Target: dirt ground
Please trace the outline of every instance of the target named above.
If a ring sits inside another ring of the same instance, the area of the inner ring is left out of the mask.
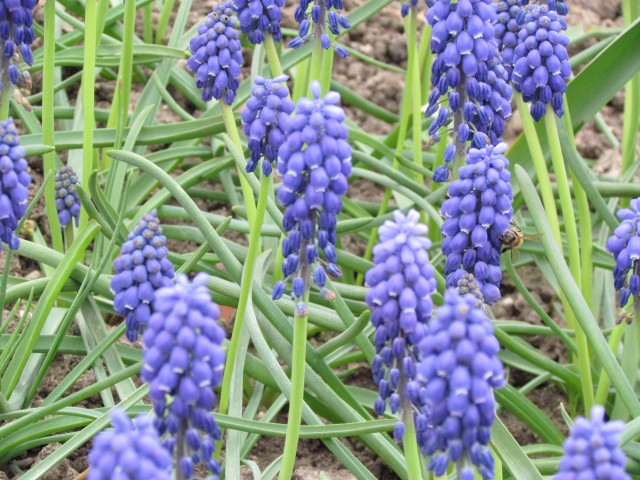
[[[382,62],[406,68],[407,52],[398,2],[394,2],[368,22],[349,31],[340,41],[345,44]],[[369,100],[397,114],[404,86],[403,75],[385,71],[351,57],[336,60],[334,71],[335,80],[356,91]],[[348,480],[354,477],[336,462],[332,454],[318,440],[302,440],[300,444],[294,478],[298,480],[315,480],[323,471],[329,480]],[[570,25],[581,25],[586,28],[622,26],[620,1],[571,0],[568,21]],[[600,173],[616,175],[620,168],[620,151],[609,144],[605,137],[591,121],[577,136],[579,150],[585,158],[597,160],[595,169]],[[504,298],[492,308],[497,318],[516,319],[538,324],[540,320],[507,280],[504,284]],[[535,390],[529,398],[564,430],[559,404],[565,400],[563,392],[550,383]],[[34,449],[14,460],[12,464],[0,467],[0,480],[19,478],[19,471],[25,471],[55,450],[59,445],[55,444],[39,449]],[[85,446],[44,477],[49,480],[72,480],[87,468]],[[34,403],[39,403],[80,359],[70,355],[60,355],[42,386]],[[553,314],[550,304],[554,299],[553,292],[536,269],[527,268],[519,271],[535,297]],[[283,439],[262,438],[248,457],[264,468],[282,453]],[[393,480],[397,477],[377,458],[358,442],[348,441],[351,449],[380,480]],[[389,125],[356,109],[347,107],[349,117],[367,132],[385,134],[391,130]],[[603,111],[603,116],[619,140],[621,136],[623,93],[619,93]],[[531,337],[531,343],[551,358],[562,361],[566,358],[566,350],[555,337]],[[533,433],[510,414],[502,413],[501,418],[522,444],[539,441]],[[351,185],[351,195],[361,200],[380,201],[382,191],[359,179]],[[30,260],[13,257],[10,274],[34,278],[39,275],[38,265]],[[367,367],[363,366],[346,379],[347,383],[375,389]],[[114,86],[101,81],[96,97],[100,107],[109,108]],[[189,21],[196,23],[210,11],[213,1],[195,2]],[[511,141],[520,131],[517,115],[509,122],[505,141]],[[41,204],[32,215],[44,234],[49,235]],[[202,202],[201,207],[210,211],[231,213],[227,206],[210,202]],[[284,26],[296,28],[293,18],[294,2],[288,2]],[[42,169],[38,159],[30,159],[37,185],[42,182]],[[530,380],[525,373],[510,376],[512,384],[518,388]],[[174,251],[192,251],[195,246],[171,241],[170,248]],[[78,390],[96,380],[90,375],[85,375],[74,389]],[[360,4],[363,0],[345,0],[347,12]],[[101,406],[99,396],[85,400],[85,406]],[[172,122],[171,112],[162,111],[162,121]],[[358,251],[364,247],[352,241],[351,249]],[[142,89],[135,85],[132,99]],[[242,480],[252,479],[247,469]],[[4,263],[4,254],[0,252],[0,263]],[[424,12],[426,8],[421,1],[419,8]],[[279,417],[277,421],[286,422],[286,417]]]

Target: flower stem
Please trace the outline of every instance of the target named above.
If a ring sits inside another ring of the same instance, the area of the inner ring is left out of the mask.
[[[2,88],[0,92],[0,121],[6,121],[9,117],[11,96],[13,92],[15,87],[11,83],[7,74],[5,73],[2,76]],[[10,60],[4,57],[3,57],[1,61],[2,67],[3,72],[7,72]]]
[[[186,420],[182,419],[180,423],[179,429],[176,436],[176,466],[175,470],[176,476],[176,480],[185,480],[185,477],[180,466],[180,460],[186,455],[185,447]]]
[[[322,74],[322,68],[324,52],[321,42],[321,31],[319,26],[324,26],[326,18],[326,9],[325,0],[317,0],[317,2],[321,8],[319,21],[314,26],[314,36],[310,70],[308,80],[309,84],[313,81],[320,81]]]
[[[640,123],[640,74],[636,74],[626,85],[622,145],[622,172],[625,173],[635,161],[636,142]],[[622,0],[622,7],[625,26],[630,25],[640,14],[640,6],[636,0]]]
[[[405,429],[402,441],[403,450],[405,455],[405,460],[407,464],[408,478],[413,479],[418,479],[422,478],[422,474],[421,457],[417,441],[417,436],[415,428],[413,410],[410,402],[406,396],[403,396],[402,419]],[[404,391],[404,380],[401,387]]]
[[[604,369],[601,369],[600,378],[594,400],[595,404],[606,405],[610,384],[610,378]],[[624,333],[627,328],[624,320],[622,323],[614,328],[609,338],[609,342],[608,343],[611,351],[615,353],[617,351]]]
[[[420,167],[423,167],[422,152],[422,119],[421,102],[422,96],[421,92],[420,75],[419,56],[417,40],[417,8],[410,8],[410,13],[408,37],[407,41],[409,50],[408,55],[409,62],[413,63],[412,74],[410,79],[411,85],[411,94],[412,116],[413,121],[412,125],[414,162]],[[417,183],[423,184],[424,178],[420,172],[416,172],[415,175]]]
[[[265,50],[268,62],[272,77],[276,77],[282,75],[283,71],[273,36],[269,32],[265,32],[265,38],[264,42]]]

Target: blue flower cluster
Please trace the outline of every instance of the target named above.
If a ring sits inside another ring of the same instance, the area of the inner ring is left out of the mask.
[[[88,457],[89,469],[87,480],[171,480],[171,457],[168,451],[163,448],[157,431],[153,425],[153,421],[151,417],[140,415],[132,422],[122,410],[114,409],[110,415],[114,429],[102,432],[95,437],[92,448]]]
[[[300,0],[300,4],[296,7],[295,18],[299,25],[298,36],[289,42],[289,48],[298,48],[309,41],[313,38],[319,37],[322,47],[327,51],[332,45],[331,39],[326,31],[328,29],[332,34],[337,36],[341,33],[341,29],[349,29],[351,26],[349,19],[344,15],[337,12],[344,9],[343,0],[314,0],[310,12],[308,10],[312,0]],[[339,57],[344,58],[348,56],[348,52],[346,48],[340,45],[335,45],[335,52]]]
[[[581,417],[576,419],[569,436],[564,443],[564,454],[560,462],[558,473],[552,479],[557,480],[579,480],[583,479],[604,480],[628,480],[632,478],[625,472],[626,456],[620,446],[620,436],[624,429],[624,423],[620,421],[606,421],[604,407],[595,404],[591,411],[591,420]]]
[[[190,282],[184,274],[176,276],[176,285],[162,288],[155,293],[154,310],[143,337],[144,349],[143,353],[144,363],[141,373],[142,380],[150,384],[150,395],[157,418],[156,425],[161,435],[166,435],[165,446],[170,452],[185,455],[177,459],[178,466],[185,478],[192,479],[196,465],[202,462],[213,475],[220,475],[220,467],[213,457],[215,441],[220,439],[221,433],[212,414],[215,403],[214,387],[218,386],[222,379],[225,358],[222,346],[225,336],[224,329],[217,323],[219,308],[212,300],[206,285],[209,276],[201,272]]]
[[[320,84],[315,81],[309,86],[314,99],[300,98],[285,141],[280,148],[276,167],[283,180],[277,192],[278,201],[286,208],[282,222],[288,237],[282,243],[282,252],[285,259],[282,266],[285,281],[292,277],[292,298],[299,300],[297,311],[300,315],[306,312],[306,306],[300,300],[308,286],[311,275],[324,296],[328,294],[325,286],[327,273],[337,278],[342,275],[336,264],[337,256],[335,248],[337,216],[342,210],[342,197],[347,191],[352,168],[351,159],[351,148],[347,141],[348,131],[344,124],[345,112],[339,105],[341,96],[336,92],[330,92],[321,99]],[[277,282],[272,295],[276,299],[281,297],[285,290],[286,282]],[[326,262],[319,259],[318,246],[323,251]],[[311,274],[310,267],[317,263],[322,263],[317,265]]]
[[[0,242],[6,243],[9,248],[15,250],[19,248],[19,240],[15,233],[18,227],[18,222],[24,215],[28,206],[29,194],[28,188],[31,183],[31,177],[28,172],[28,165],[24,157],[24,149],[20,146],[18,134],[13,120],[10,118],[0,124]]]
[[[558,12],[547,5],[530,5],[527,9],[523,25],[518,35],[518,44],[515,48],[513,62],[512,82],[517,91],[522,92],[523,100],[531,103],[530,110],[532,117],[537,121],[543,117],[549,104],[558,116],[562,116],[564,112],[563,95],[566,90],[566,82],[572,73],[567,48],[570,39],[561,32],[567,28],[566,21]]]
[[[264,157],[262,167],[264,175],[270,175],[272,171],[272,165],[277,159],[279,147],[285,142],[285,133],[290,127],[290,116],[295,107],[289,96],[289,90],[285,83],[288,78],[285,74],[272,79],[266,79],[260,76],[255,77],[255,84],[252,90],[252,95],[247,102],[246,107],[242,113],[242,119],[244,126],[244,132],[248,139],[248,145],[250,152],[250,158],[247,163],[246,169],[249,173],[254,171],[260,159]]]
[[[425,336],[433,305],[431,297],[436,288],[434,269],[429,260],[428,250],[432,242],[425,236],[428,232],[428,227],[420,222],[420,214],[412,209],[406,216],[398,209],[394,213],[394,221],[388,219],[379,229],[379,242],[373,249],[375,266],[366,273],[365,282],[370,289],[366,296],[366,303],[372,309],[371,322],[376,327],[375,340],[376,355],[372,365],[372,372],[379,389],[379,394],[374,407],[377,414],[382,415],[388,402],[393,414],[413,404],[416,410],[422,406],[419,386],[415,383],[416,362],[418,357],[417,346]],[[401,442],[405,426],[400,421],[394,432],[395,440]]]
[[[443,237],[442,250],[447,257],[444,268],[447,279],[447,287],[456,287],[464,273],[472,273],[482,292],[485,303],[491,305],[501,298],[499,287],[502,277],[500,267],[501,239],[510,227],[510,221],[513,215],[512,201],[513,195],[510,180],[509,163],[505,156],[506,144],[502,143],[495,146],[487,144],[480,149],[477,145],[468,150],[465,162],[458,170],[459,178],[451,183],[448,190],[449,198],[442,203],[441,214],[446,218],[441,227]]]
[[[281,41],[282,35],[280,24],[283,18],[282,9],[285,4],[285,0],[233,0],[233,9],[237,12],[240,28],[242,32],[247,34],[249,41],[254,44],[260,44],[265,40],[265,32],[270,33],[275,41]]]
[[[606,247],[607,251],[613,254],[616,262],[613,272],[615,289],[620,292],[619,306],[624,307],[632,296],[636,308],[640,308],[640,197],[630,200],[629,208],[620,209],[616,214],[622,222],[614,231],[612,236],[607,240]]]
[[[497,22],[495,25],[495,35],[499,50],[502,57],[502,63],[507,72],[509,81],[511,81],[511,75],[514,63],[514,50],[518,43],[518,34],[524,21],[526,11],[524,5],[528,5],[528,0],[501,0],[493,4],[497,14]]]
[[[456,3],[445,0],[427,0],[429,7],[426,17],[432,28],[431,50],[436,56],[432,69],[432,89],[425,114],[428,118],[437,113],[428,130],[434,141],[439,141],[439,130],[450,123],[453,116],[453,128],[456,156],[462,157],[465,143],[472,138],[474,132],[481,132],[489,136],[492,143],[497,143],[503,132],[505,121],[511,114],[510,102],[512,94],[506,71],[502,64],[495,37],[496,13],[489,0],[460,0]],[[448,106],[441,105],[440,99],[447,94]],[[438,176],[443,177],[443,171]]]
[[[76,226],[78,225],[81,205],[77,190],[78,178],[75,172],[71,166],[67,165],[61,168],[55,175],[54,179],[56,203],[59,221],[63,228],[74,218]]]
[[[432,456],[428,466],[437,476],[444,475],[451,461],[459,466],[458,477],[465,480],[475,478],[470,464],[474,465],[484,480],[493,479],[494,460],[488,445],[495,416],[495,406],[494,389],[501,388],[505,382],[504,369],[498,354],[500,346],[494,334],[493,326],[483,309],[476,306],[477,300],[471,295],[460,296],[455,289],[448,289],[444,296],[444,304],[437,309],[435,317],[430,321],[428,332],[420,345],[421,360],[417,367],[416,379],[424,385],[423,396],[429,421],[425,426],[416,421],[419,445],[424,456]]]
[[[187,61],[187,68],[196,74],[196,86],[202,89],[202,99],[207,102],[213,98],[224,101],[228,106],[233,103],[239,84],[242,61],[241,45],[232,7],[230,1],[222,4],[215,5],[204,23],[198,27],[196,36],[191,39],[189,44],[192,55]]]
[[[16,53],[30,66],[33,64],[33,55],[30,47],[34,39],[33,24],[33,10],[38,0],[2,0],[0,4],[0,37],[4,59],[1,63],[0,82],[9,81],[16,86],[20,80],[20,70],[16,64]],[[4,86],[0,83],[0,89]]]
[[[130,234],[127,241],[122,245],[120,255],[114,262],[114,269],[116,273],[112,278],[110,286],[114,296],[114,310],[120,315],[125,317],[127,329],[126,334],[128,339],[133,342],[142,331],[142,326],[148,322],[152,312],[152,304],[158,289],[171,285],[175,274],[173,266],[167,257],[166,237],[164,236],[155,211],[144,215]]]

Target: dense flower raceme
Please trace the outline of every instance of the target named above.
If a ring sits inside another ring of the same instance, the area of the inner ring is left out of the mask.
[[[300,0],[300,4],[296,7],[295,18],[299,25],[299,36],[290,41],[289,48],[298,48],[312,39],[319,36],[322,47],[327,51],[332,45],[331,39],[327,32],[327,28],[332,34],[337,36],[341,33],[341,29],[347,29],[351,27],[350,22],[347,17],[339,13],[344,7],[343,0],[309,0]],[[348,52],[345,47],[336,44],[335,49],[336,54],[343,58],[348,57]],[[309,13],[309,6],[312,4],[311,8]]]
[[[114,294],[114,310],[120,315],[125,317],[127,330],[126,334],[129,341],[135,341],[142,330],[142,326],[148,322],[152,312],[152,303],[159,288],[172,285],[172,280],[175,274],[173,266],[167,257],[166,237],[164,236],[155,211],[144,215],[130,234],[127,241],[122,245],[120,255],[114,262],[114,269],[116,273],[111,279],[111,289]]]
[[[507,81],[507,73],[502,64],[495,37],[494,26],[496,22],[496,13],[489,0],[460,0],[456,3],[446,0],[427,0],[429,7],[426,18],[432,29],[431,50],[436,56],[432,69],[432,90],[426,112],[427,118],[437,113],[429,129],[429,133],[436,142],[439,138],[439,130],[453,121],[454,153],[461,157],[464,152],[463,147],[476,131],[487,135],[493,144],[498,143],[504,129],[505,120],[511,115],[510,100],[513,92]],[[440,99],[447,94],[448,105],[442,105]],[[449,155],[446,160],[453,159],[454,155]]]
[[[636,310],[640,307],[640,197],[630,200],[629,208],[620,209],[616,214],[622,222],[614,231],[612,236],[607,240],[606,247],[609,252],[613,254],[616,262],[613,272],[615,289],[620,292],[620,306],[624,307],[632,296]]]
[[[429,260],[428,250],[432,242],[425,236],[428,230],[426,225],[420,223],[420,214],[412,209],[406,216],[396,209],[393,220],[387,220],[379,229],[379,242],[373,249],[375,266],[366,273],[366,285],[370,288],[366,296],[366,303],[372,309],[371,322],[376,327],[375,340],[376,353],[372,367],[374,379],[379,388],[379,395],[375,403],[376,414],[383,415],[388,401],[393,414],[412,405],[418,410],[422,405],[418,387],[414,380],[417,360],[417,346],[424,337],[432,309],[432,295],[436,287],[434,269]],[[405,428],[400,421],[393,435],[400,442]]]
[[[501,238],[510,227],[510,221],[513,215],[512,200],[513,196],[508,168],[509,162],[504,156],[507,144],[501,143],[496,146],[488,145],[482,148],[473,147],[469,149],[465,162],[458,170],[459,178],[451,183],[448,190],[449,198],[442,203],[441,214],[446,218],[440,229],[444,238],[442,245],[443,252],[447,257],[444,268],[448,287],[456,287],[461,277],[466,273],[472,273],[484,297],[485,303],[491,305],[501,297],[499,288],[502,276],[500,268]]]
[[[34,39],[33,24],[33,10],[38,0],[1,0],[0,5],[0,39],[2,43],[3,58],[0,62],[0,82],[9,81],[16,86],[22,78],[18,63],[20,56],[30,67],[33,62],[33,55],[30,48]],[[29,76],[27,71],[21,74]]]
[[[190,41],[190,48],[192,55],[187,61],[187,68],[196,74],[196,86],[202,89],[202,99],[207,102],[213,98],[224,101],[228,106],[233,103],[238,88],[242,62],[241,44],[236,26],[237,22],[230,2],[215,5],[204,23],[198,27],[197,34]]]
[[[285,282],[277,282],[272,295],[277,299],[283,295],[287,279],[292,278],[292,298],[298,299],[298,313],[303,314],[307,309],[301,299],[309,285],[309,277],[313,277],[314,282],[325,296],[330,294],[325,287],[327,273],[337,278],[342,275],[336,264],[337,216],[342,210],[342,197],[348,190],[347,178],[351,175],[351,148],[347,141],[348,131],[344,125],[345,113],[339,105],[341,96],[334,91],[321,98],[319,82],[311,82],[310,89],[314,99],[300,98],[285,141],[280,148],[276,167],[283,180],[277,192],[278,201],[286,208],[283,221],[287,236],[282,245],[282,252],[285,259],[282,265]],[[323,251],[326,261],[320,259],[318,247]]]
[[[142,380],[150,384],[150,395],[157,418],[156,424],[161,435],[165,435],[165,446],[172,452],[185,454],[176,461],[184,476],[188,479],[193,478],[195,465],[202,462],[213,475],[220,475],[220,469],[213,457],[215,441],[219,439],[221,434],[212,413],[215,403],[214,387],[220,385],[224,367],[224,352],[221,346],[225,336],[223,328],[217,323],[219,308],[212,300],[206,285],[209,276],[201,272],[190,282],[186,275],[178,275],[174,286],[165,287],[156,292],[154,303],[154,313],[143,336],[144,348],[144,363],[141,373]],[[185,442],[178,446],[177,441]]]
[[[482,308],[477,307],[477,300],[471,295],[460,296],[455,289],[448,289],[444,296],[444,304],[437,309],[434,318],[430,321],[427,333],[420,345],[421,360],[417,367],[416,379],[424,385],[422,394],[429,420],[425,426],[416,421],[419,445],[424,456],[432,456],[428,466],[438,476],[445,474],[450,461],[460,466],[459,479],[472,480],[474,476],[470,463],[474,465],[484,480],[492,479],[494,462],[491,452],[487,446],[489,442],[491,427],[495,419],[495,401],[493,389],[501,388],[505,383],[504,368],[498,356],[500,346],[494,334],[493,326]]]
[[[261,158],[265,158],[261,166],[265,175],[270,175],[272,171],[272,164],[277,160],[278,150],[285,140],[285,132],[290,126],[290,116],[295,107],[289,96],[289,90],[285,83],[288,78],[285,74],[272,79],[266,79],[260,76],[255,77],[255,84],[252,90],[252,95],[247,102],[246,107],[242,113],[242,119],[244,126],[244,132],[248,139],[250,155],[246,168],[247,172],[253,172]]]
[[[514,50],[518,43],[518,34],[524,21],[526,11],[524,6],[528,4],[528,0],[501,0],[493,5],[497,13],[497,22],[495,25],[495,35],[499,50],[502,57],[502,63],[507,72],[509,82],[510,80],[514,62]]]
[[[537,121],[543,117],[549,104],[558,116],[562,116],[564,112],[563,95],[566,90],[566,83],[571,74],[571,69],[567,47],[569,43],[569,38],[561,32],[567,28],[566,20],[560,14],[546,5],[529,5],[527,10],[522,27],[518,35],[518,43],[514,51],[512,82],[517,91],[522,92],[523,100],[531,103],[530,111],[533,118]]]
[[[285,4],[285,0],[233,0],[233,7],[237,14],[241,32],[246,33],[250,42],[254,44],[259,44],[263,42],[265,38],[265,32],[269,32],[276,41],[282,40],[282,34],[280,24],[283,18],[282,9]]]
[[[55,187],[56,207],[58,212],[58,216],[61,226],[65,227],[73,218],[77,227],[80,213],[80,201],[76,186],[79,182],[76,174],[72,167],[67,165],[62,167],[55,175],[54,182]]]
[[[19,249],[19,240],[15,233],[17,229],[19,220],[24,216],[28,205],[29,195],[28,187],[31,183],[31,177],[28,172],[28,165],[24,157],[24,149],[20,146],[18,134],[13,120],[10,118],[4,122],[0,123],[0,243],[5,242],[10,249]]]
[[[152,417],[140,415],[132,422],[122,410],[114,409],[110,415],[114,429],[102,432],[96,436],[88,458],[89,466],[88,480],[171,480],[171,456],[162,446],[157,430],[153,425]]]
[[[580,480],[584,479],[603,480],[627,480],[631,478],[625,471],[626,455],[620,447],[620,436],[624,429],[624,423],[620,421],[606,421],[604,407],[595,404],[591,411],[591,420],[581,417],[576,419],[569,436],[564,443],[564,454],[560,462],[558,473],[554,476],[554,480]]]

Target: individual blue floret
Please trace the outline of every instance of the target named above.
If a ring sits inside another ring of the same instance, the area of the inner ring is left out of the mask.
[[[300,0],[300,4],[296,7],[295,18],[299,25],[298,36],[289,42],[289,48],[297,48],[315,38],[319,38],[323,49],[328,50],[332,45],[331,39],[327,33],[327,29],[335,36],[339,35],[342,31],[350,28],[351,24],[348,18],[344,15],[338,12],[344,9],[343,0]],[[340,45],[335,45],[335,52],[339,57],[344,58],[348,56],[348,52],[346,48]]]
[[[628,480],[632,478],[625,472],[626,456],[620,445],[620,436],[624,430],[624,423],[620,421],[606,421],[604,408],[598,404],[592,407],[590,421],[581,416],[576,419],[569,436],[564,442],[564,454],[560,462],[558,473],[552,479],[557,480],[581,480],[585,479],[598,480]]]
[[[286,140],[285,132],[290,128],[290,116],[296,106],[289,97],[289,90],[285,83],[288,78],[285,74],[272,79],[266,79],[260,76],[255,77],[255,84],[252,90],[252,95],[247,102],[246,107],[242,114],[242,119],[244,126],[244,132],[248,139],[248,146],[251,154],[246,167],[247,172],[253,172],[261,158],[265,158],[262,164],[263,173],[268,176],[272,171],[272,165],[277,159],[278,149]]]
[[[18,134],[13,119],[9,119],[0,124],[0,245],[3,241],[12,250],[18,249],[20,241],[16,234],[19,222],[26,212],[29,198],[29,188],[32,179],[28,172],[28,165],[24,157],[24,149],[20,146]]]
[[[504,154],[508,146],[503,143],[494,146],[485,143],[484,147],[470,147],[465,162],[458,170],[459,178],[451,183],[448,190],[449,198],[442,203],[441,212],[445,220],[441,227],[443,237],[442,250],[446,257],[444,269],[447,287],[456,287],[459,281],[465,273],[472,273],[482,292],[485,303],[491,305],[501,298],[499,287],[502,277],[500,266],[500,255],[503,244],[501,239],[510,227],[510,221],[513,215],[512,200],[513,196],[508,167],[509,163]]]
[[[192,55],[187,61],[187,68],[196,74],[196,86],[202,89],[202,100],[207,101],[212,99],[223,100],[228,106],[233,103],[239,84],[242,61],[241,45],[231,2],[215,5],[204,23],[198,27],[197,34],[191,39],[189,44]]]
[[[34,39],[33,22],[33,10],[37,4],[37,0],[2,0],[0,4],[0,40],[2,44],[3,60],[0,64],[0,90],[6,81],[17,85],[22,77],[18,64],[20,56],[29,67],[33,64],[33,55],[31,51],[31,45]]]
[[[523,101],[531,103],[530,110],[532,117],[538,122],[544,115],[549,104],[557,115],[562,116],[564,112],[563,95],[566,90],[566,83],[571,74],[571,69],[567,47],[569,43],[569,38],[561,32],[567,29],[566,21],[560,14],[546,5],[530,5],[527,10],[522,27],[518,35],[518,43],[514,51],[514,65],[512,75],[512,82],[517,91],[522,93]]]
[[[260,44],[264,41],[266,32],[270,33],[275,41],[281,41],[282,35],[280,24],[283,18],[282,9],[285,4],[285,0],[233,0],[233,8],[237,14],[241,32],[246,33],[250,42],[254,44]]]
[[[366,273],[365,284],[370,288],[366,296],[366,303],[372,309],[371,322],[376,327],[375,338],[376,355],[373,360],[372,373],[379,390],[379,396],[375,402],[374,409],[378,415],[383,415],[388,402],[392,413],[416,415],[421,417],[417,422],[427,422],[423,413],[418,413],[423,404],[418,386],[415,381],[416,364],[418,357],[417,346],[425,336],[433,305],[431,297],[436,288],[434,269],[429,260],[428,250],[432,242],[425,236],[428,232],[427,226],[420,222],[420,214],[412,209],[406,216],[396,209],[393,220],[387,220],[379,229],[379,243],[373,248],[374,266]],[[404,424],[400,420],[394,435],[396,441],[401,442],[404,431]]]
[[[93,446],[88,457],[89,468],[87,480],[171,480],[171,457],[168,451],[164,449],[151,417],[140,415],[132,422],[122,410],[115,408],[110,415],[114,429],[105,431],[98,434],[93,441]]]
[[[347,141],[348,129],[344,124],[345,112],[339,105],[341,95],[332,91],[322,98],[319,82],[311,82],[310,89],[314,99],[300,98],[290,128],[286,133],[286,140],[280,147],[276,167],[283,180],[277,191],[277,199],[285,208],[283,225],[287,235],[282,244],[284,282],[279,282],[274,286],[273,297],[277,300],[284,292],[286,283],[291,278],[292,288],[292,298],[297,300],[297,313],[302,316],[307,310],[302,300],[305,290],[309,288],[310,278],[320,287],[323,295],[330,295],[325,286],[327,273],[336,278],[342,274],[337,265],[336,240],[337,215],[342,211],[342,196],[346,194],[351,173],[351,147]],[[324,259],[319,258],[319,248],[324,253]]]
[[[498,354],[500,346],[494,334],[493,326],[483,309],[477,307],[477,299],[469,294],[462,296],[452,287],[444,293],[444,304],[438,308],[420,345],[421,360],[417,367],[416,379],[424,385],[421,395],[424,400],[428,422],[418,429],[418,443],[423,454],[431,459],[427,467],[438,476],[444,475],[450,463],[456,464],[460,479],[474,479],[473,465],[484,480],[494,479],[494,459],[488,446],[491,435],[491,427],[496,417],[494,391],[505,384],[504,368]]]
[[[190,282],[185,274],[177,275],[175,285],[162,288],[155,293],[154,310],[143,337],[144,348],[143,352],[144,364],[141,371],[141,379],[150,384],[149,393],[156,416],[156,425],[169,452],[176,455],[177,466],[187,480],[193,477],[196,465],[202,463],[215,478],[220,474],[220,468],[214,457],[215,443],[222,436],[212,413],[215,403],[215,394],[213,389],[220,384],[223,375],[225,356],[222,346],[225,336],[224,329],[218,324],[219,308],[212,300],[206,285],[209,276],[201,272]]]
[[[76,226],[78,226],[81,205],[77,190],[78,178],[75,172],[71,166],[65,165],[55,175],[54,180],[56,204],[60,224],[64,229],[73,217],[75,221]]]
[[[497,22],[494,27],[495,29],[495,36],[502,59],[502,63],[508,74],[508,81],[511,81],[511,74],[513,69],[514,59],[514,50],[518,43],[518,34],[524,21],[526,10],[524,6],[528,4],[528,0],[501,0],[493,4],[497,14]]]
[[[164,236],[155,211],[151,211],[143,216],[128,237],[128,241],[122,245],[120,255],[114,262],[114,269],[116,273],[111,280],[111,289],[114,294],[114,310],[125,318],[127,328],[126,335],[131,342],[135,341],[152,314],[152,304],[154,300],[156,291],[162,287],[170,286],[175,275],[173,266],[167,257],[166,237]]]

